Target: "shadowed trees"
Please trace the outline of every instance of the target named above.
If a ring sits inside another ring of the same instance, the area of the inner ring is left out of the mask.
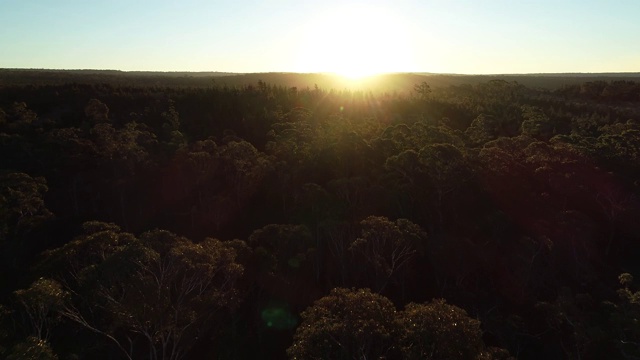
[[[16,271],[29,256],[33,255],[34,250],[40,251],[47,242],[38,231],[47,221],[53,218],[53,214],[46,207],[44,201],[45,194],[48,190],[46,180],[41,177],[32,177],[27,174],[18,172],[5,172],[0,174],[0,247],[2,254],[2,263],[0,267],[5,269],[2,273]]]
[[[394,305],[386,298],[366,290],[353,290],[338,288],[331,291],[329,295],[318,300],[309,308],[301,314],[302,322],[295,332],[293,345],[286,351],[290,358],[299,360],[314,359],[374,359],[384,357],[392,350],[394,338],[397,332],[396,313]]]
[[[402,329],[399,341],[404,360],[405,359],[475,359],[482,353],[484,346],[481,336],[480,322],[468,316],[464,310],[452,305],[447,304],[444,300],[440,299],[424,304],[409,303],[400,314],[400,321]]]
[[[8,112],[0,116],[3,121],[0,121],[0,125],[6,126],[6,129],[11,133],[20,133],[29,134],[33,128],[39,116],[32,110],[28,106],[25,102],[15,102],[10,108]]]
[[[615,303],[609,305],[613,307],[613,311],[610,316],[610,320],[612,324],[613,336],[617,348],[624,358],[635,358],[640,356],[640,343],[637,341],[640,336],[640,291],[633,289],[637,288],[634,284],[634,279],[632,275],[628,273],[623,273],[618,278],[621,288],[617,291],[619,298]]]
[[[390,281],[424,248],[427,235],[419,226],[405,219],[399,219],[394,222],[382,217],[370,216],[361,222],[361,235],[349,246],[349,250],[354,253],[355,260],[365,263],[363,269],[368,282],[378,293],[382,292]]]
[[[59,281],[65,285],[65,290],[58,293],[61,298],[66,293],[70,297],[60,311],[63,317],[84,329],[105,337],[129,359],[141,356],[152,359],[182,359],[201,333],[212,326],[218,310],[225,308],[232,309],[237,305],[236,282],[244,268],[235,262],[235,250],[216,239],[205,239],[202,243],[195,244],[189,240],[166,231],[156,230],[142,234],[139,239],[131,234],[121,232],[116,225],[96,222],[84,224],[85,233],[66,245],[51,252],[49,256],[50,262],[43,266],[59,274]]]
[[[636,356],[636,290],[627,277],[619,290],[612,274],[636,272],[640,229],[640,146],[637,83],[608,81],[561,89],[531,88],[499,79],[474,78],[474,84],[444,87],[419,75],[403,92],[327,90],[265,84],[235,86],[219,81],[198,88],[132,84],[72,83],[64,85],[0,86],[0,245],[2,249],[0,357],[14,356],[132,358],[282,358],[291,342],[302,309],[308,308],[294,343],[311,350],[329,356],[408,358],[508,358],[509,354],[478,342],[480,325],[460,309],[433,298],[461,305],[481,321],[488,345],[506,346],[521,359]],[[32,268],[37,253],[54,245],[61,247],[40,254],[41,267]],[[366,329],[378,342],[370,344],[357,328]],[[379,296],[388,297],[406,310],[397,311]],[[337,287],[370,287],[368,291],[333,289]],[[546,83],[545,78],[527,77],[526,82]],[[376,314],[392,312],[392,323]],[[312,302],[328,293],[330,300]],[[339,345],[328,334],[341,338]]]
[[[59,360],[58,356],[53,351],[48,343],[35,337],[28,337],[26,340],[15,345],[7,355],[6,360]]]
[[[423,82],[415,85],[413,90],[417,95],[418,99],[423,100],[428,100],[429,96],[432,91],[430,86],[427,82]]]
[[[314,254],[315,252],[313,240],[310,232],[305,226],[296,225],[271,224],[259,229],[255,230],[249,238],[248,243],[254,248],[254,252],[263,274],[277,274],[287,276],[300,272],[304,270],[308,271],[316,266]]]
[[[248,142],[240,140],[241,141],[231,141],[219,148],[222,170],[227,182],[227,186],[233,189],[234,201],[238,207],[245,202],[256,192],[267,172],[270,168],[271,164],[267,157]]]
[[[48,341],[54,324],[60,320],[60,312],[63,308],[67,299],[68,295],[59,283],[53,280],[44,278],[40,278],[28,288],[15,291],[14,294],[24,313],[29,335],[41,341]]]
[[[429,144],[418,150],[410,149],[388,158],[384,163],[385,169],[391,173],[399,190],[399,203],[401,207],[406,200],[408,209],[404,210],[410,216],[422,215],[428,218],[431,232],[442,230],[445,219],[445,211],[449,208],[455,212],[454,206],[457,202],[455,195],[467,182],[473,178],[473,173],[465,156],[458,148],[450,144]]]
[[[293,344],[287,351],[290,359],[434,359],[489,359],[508,358],[508,351],[496,348],[486,349],[482,339],[479,321],[469,317],[464,310],[439,299],[423,304],[410,303],[399,313],[388,299],[367,289],[352,289],[336,288],[328,295],[318,300],[301,314],[302,322],[296,330]]]

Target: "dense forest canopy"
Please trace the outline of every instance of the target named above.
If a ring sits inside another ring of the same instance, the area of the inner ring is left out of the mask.
[[[640,357],[640,293],[633,279],[640,273],[640,87],[637,75],[475,76],[388,74],[376,87],[336,85],[319,74],[157,74],[81,71],[1,70],[0,79],[0,355],[8,359],[235,359],[239,358],[342,359],[360,358],[417,359],[631,359]]]

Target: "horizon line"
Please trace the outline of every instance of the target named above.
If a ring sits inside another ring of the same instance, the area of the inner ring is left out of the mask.
[[[131,70],[109,69],[81,68],[0,68],[0,71],[65,71],[69,72],[78,71],[108,72],[131,73],[164,73],[168,74],[177,73],[191,73],[195,74],[210,73],[216,73],[234,75],[269,74],[288,74],[311,75],[333,75],[342,76],[334,72],[321,71],[315,72],[275,71],[239,72],[231,71],[207,70]],[[388,75],[434,75],[457,76],[521,76],[544,75],[617,75],[621,74],[625,75],[640,74],[640,70],[636,71],[624,71],[614,72],[610,71],[600,72],[534,72],[512,73],[442,73],[423,71],[413,71],[383,72],[363,77],[372,77]]]

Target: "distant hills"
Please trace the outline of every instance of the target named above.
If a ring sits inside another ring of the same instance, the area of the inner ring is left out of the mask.
[[[163,72],[141,71],[97,70],[83,69],[77,70],[14,69],[0,69],[0,86],[53,85],[72,83],[103,83],[118,86],[196,87],[228,86],[233,87],[255,85],[260,81],[273,85],[302,88],[313,88],[317,86],[324,89],[346,89],[371,91],[398,92],[410,91],[415,84],[426,82],[433,88],[467,84],[475,84],[495,80],[514,81],[529,87],[548,89],[553,89],[568,85],[573,85],[591,81],[610,81],[623,80],[640,81],[640,73],[562,73],[473,75],[457,74],[413,73],[400,73],[384,74],[356,80],[350,80],[332,74],[318,73],[286,73],[281,72],[263,73],[195,72]]]

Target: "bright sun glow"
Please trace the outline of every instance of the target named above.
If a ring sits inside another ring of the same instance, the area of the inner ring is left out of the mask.
[[[409,37],[409,33],[401,20],[384,9],[372,8],[363,6],[338,8],[318,16],[315,20],[311,22],[302,37],[298,65],[298,72],[332,72],[353,79],[381,73],[411,71],[414,67]]]

